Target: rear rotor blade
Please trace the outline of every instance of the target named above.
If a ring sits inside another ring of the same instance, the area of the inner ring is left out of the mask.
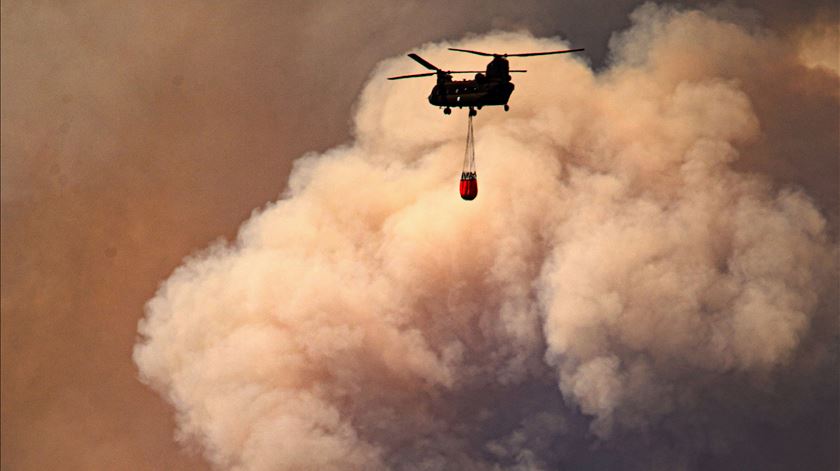
[[[490,57],[494,56],[494,54],[471,50],[455,48],[447,48],[452,51],[464,52],[483,56],[490,56]]]
[[[426,68],[430,70],[439,71],[440,69],[419,56],[419,55],[413,53],[409,53],[408,56]]]
[[[583,51],[583,48],[566,50],[542,52],[525,53],[505,54],[500,54],[488,53],[480,51],[471,50],[456,48],[448,48],[449,50],[453,51],[464,52],[484,56],[494,57],[498,56],[503,57],[522,57],[546,55],[567,53],[572,52],[576,52]]]
[[[388,80],[393,80],[409,78],[423,77],[436,75],[436,72],[432,72],[428,73],[414,74],[407,75],[403,75],[399,76],[389,77]]]
[[[523,73],[527,72],[527,70],[509,70],[510,73]]]
[[[545,55],[560,54],[574,52],[584,51],[584,48],[577,48],[579,49],[562,50],[556,51],[540,52],[526,53],[508,54],[504,54],[504,56],[509,57],[521,57],[538,56]]]

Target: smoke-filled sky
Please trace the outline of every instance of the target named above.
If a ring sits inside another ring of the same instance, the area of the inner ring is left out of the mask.
[[[101,2],[2,2],[2,469],[614,469],[838,469],[838,134],[840,130],[837,6],[834,2],[747,2],[680,6],[634,2],[398,2],[151,2],[130,6]],[[584,55],[520,59],[509,113],[487,107],[475,118],[479,197],[467,204],[456,194],[467,124],[464,111],[447,117],[425,101],[433,79],[387,82],[385,76],[421,72],[404,54],[412,51],[445,68],[483,68],[484,58],[447,52],[451,46],[506,52],[586,47]]]

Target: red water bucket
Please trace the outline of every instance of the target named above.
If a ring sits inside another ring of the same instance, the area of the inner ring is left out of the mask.
[[[475,173],[462,173],[459,188],[461,197],[465,200],[472,200],[476,198],[478,189],[477,186],[477,177]]]

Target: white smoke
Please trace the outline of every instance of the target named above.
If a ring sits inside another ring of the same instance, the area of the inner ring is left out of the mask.
[[[297,161],[285,197],[254,214],[232,245],[221,244],[192,257],[165,282],[148,306],[134,355],[144,381],[166,396],[177,410],[180,438],[200,443],[210,461],[222,469],[544,469],[574,459],[568,444],[588,440],[609,444],[617,432],[653,430],[674,414],[692,414],[723,375],[747,382],[763,381],[788,367],[811,325],[832,274],[833,253],[823,217],[803,192],[732,168],[741,147],[761,136],[761,124],[742,85],[750,60],[763,60],[774,39],[706,14],[646,6],[634,13],[634,28],[614,38],[612,66],[596,75],[579,56],[512,60],[529,72],[517,77],[510,113],[484,108],[476,119],[479,196],[473,203],[459,200],[457,186],[466,129],[465,112],[447,117],[424,102],[433,80],[384,81],[385,76],[413,72],[414,64],[402,56],[383,62],[372,76],[358,104],[353,143]],[[459,47],[502,52],[562,49],[571,44],[521,33],[495,33],[458,42]],[[432,44],[415,51],[439,67],[475,69],[483,64],[479,58],[445,51],[451,44]],[[687,42],[702,43],[704,55],[686,53]]]

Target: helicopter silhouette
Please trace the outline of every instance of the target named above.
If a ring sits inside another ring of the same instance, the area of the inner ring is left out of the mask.
[[[485,56],[493,58],[484,71],[455,71],[443,70],[430,63],[418,55],[413,53],[407,55],[412,59],[433,72],[388,77],[388,80],[393,80],[431,76],[436,74],[437,82],[428,98],[430,105],[442,107],[445,115],[451,114],[451,107],[469,108],[469,116],[475,116],[480,109],[485,106],[503,106],[505,111],[509,110],[508,100],[514,89],[514,85],[511,81],[510,73],[523,73],[527,70],[510,70],[507,57],[524,57],[559,54],[583,51],[583,48],[575,49],[552,51],[509,54],[489,53],[473,50],[454,48],[448,50]],[[471,80],[453,80],[452,75],[464,73],[476,73],[475,78]]]

